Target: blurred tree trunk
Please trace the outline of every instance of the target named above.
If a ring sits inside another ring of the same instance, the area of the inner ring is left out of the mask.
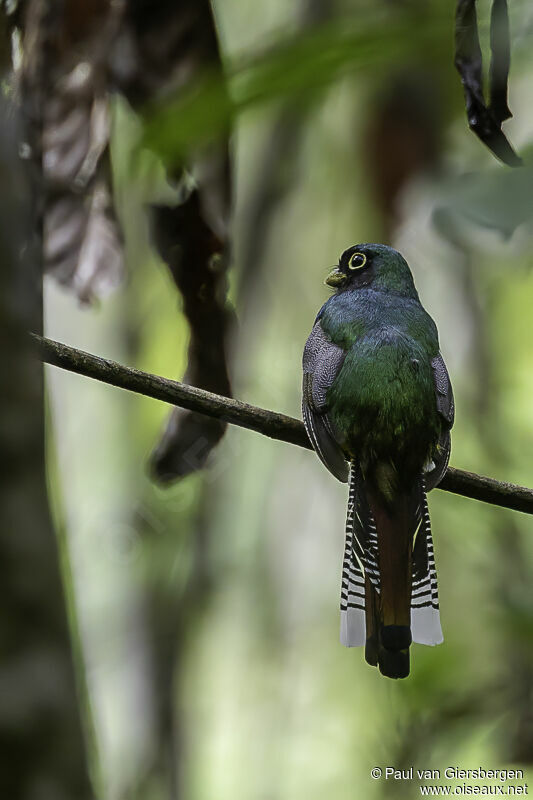
[[[18,137],[13,122],[14,110],[1,103],[0,112],[3,123],[0,144],[0,178],[3,190],[0,199],[0,359],[2,382],[0,397],[0,475],[0,580],[4,610],[0,630],[2,657],[0,668],[0,707],[1,797],[46,800],[83,800],[93,795],[88,775],[65,602],[62,585],[57,544],[48,507],[45,469],[43,367],[33,356],[27,330],[42,331],[41,248],[29,197],[29,191],[18,155]]]
[[[500,604],[500,645],[503,658],[500,667],[500,691],[497,697],[496,713],[504,715],[499,731],[502,757],[512,763],[533,764],[533,661],[529,639],[520,632],[517,622],[520,618],[531,621],[530,606],[523,600],[530,595],[530,566],[528,556],[515,515],[498,508],[494,518],[492,540],[494,563],[499,566],[494,575],[494,593]],[[472,258],[465,248],[465,263],[464,276],[465,292],[475,324],[476,335],[474,361],[477,368],[477,412],[475,416],[479,429],[480,440],[484,443],[487,463],[494,463],[506,474],[506,465],[511,466],[502,433],[506,429],[500,414],[500,401],[501,385],[497,378],[497,365],[491,345],[491,313],[498,300],[499,285],[489,289],[483,305],[478,297],[482,269],[476,270]]]

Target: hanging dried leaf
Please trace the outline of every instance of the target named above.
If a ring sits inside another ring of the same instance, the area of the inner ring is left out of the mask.
[[[106,0],[92,0],[81,5],[72,0],[62,4],[50,3],[46,12],[41,2],[34,0],[28,4],[23,24],[22,96],[24,102],[40,96],[42,112],[42,164],[44,269],[64,285],[73,290],[83,303],[106,295],[120,283],[124,272],[122,237],[113,206],[109,152],[109,102],[107,92],[107,55],[122,13],[122,5]],[[45,68],[37,69],[35,64],[42,64]]]

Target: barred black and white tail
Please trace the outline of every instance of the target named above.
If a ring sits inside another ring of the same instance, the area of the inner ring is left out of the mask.
[[[411,613],[411,627],[413,641],[421,644],[434,645],[442,643],[443,637],[440,620],[437,580],[429,514],[426,494],[422,485],[420,507],[421,515],[420,524],[415,537],[413,552]]]
[[[367,660],[374,664],[368,654],[369,637],[376,636],[379,626],[369,632],[373,617],[378,616],[381,597],[378,534],[360,473],[356,465],[352,464],[350,471],[349,493],[346,529],[346,540],[343,563],[341,595],[341,643],[346,646],[367,646]],[[411,609],[410,618],[412,641],[435,646],[443,641],[439,612],[437,582],[429,514],[423,479],[413,492],[412,517],[413,521],[412,578]],[[373,605],[372,610],[368,606],[369,602]]]
[[[365,645],[367,636],[365,617],[366,600],[365,578],[369,581],[378,593],[380,588],[379,562],[377,533],[375,525],[365,494],[362,490],[360,473],[355,464],[350,466],[349,493],[346,526],[346,538],[343,562],[341,596],[341,643],[349,647]]]

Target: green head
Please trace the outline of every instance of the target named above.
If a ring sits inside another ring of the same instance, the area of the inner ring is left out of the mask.
[[[338,293],[364,287],[418,299],[411,272],[407,263],[401,254],[392,248],[382,244],[366,243],[353,246],[344,251],[339,260],[338,265],[331,271],[326,280],[326,284],[335,288]]]

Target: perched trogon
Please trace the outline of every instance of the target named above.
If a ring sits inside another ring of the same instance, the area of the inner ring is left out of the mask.
[[[335,477],[349,484],[349,493],[341,595],[341,642],[347,646],[365,646],[365,660],[390,678],[404,678],[409,674],[411,641],[432,645],[442,643],[436,573],[426,492],[436,486],[445,474],[450,455],[450,432],[454,418],[454,401],[449,376],[440,352],[436,325],[421,305],[408,264],[399,252],[382,244],[361,244],[347,248],[325,282],[336,290],[319,311],[303,354],[303,416],[308,436],[320,459]]]

